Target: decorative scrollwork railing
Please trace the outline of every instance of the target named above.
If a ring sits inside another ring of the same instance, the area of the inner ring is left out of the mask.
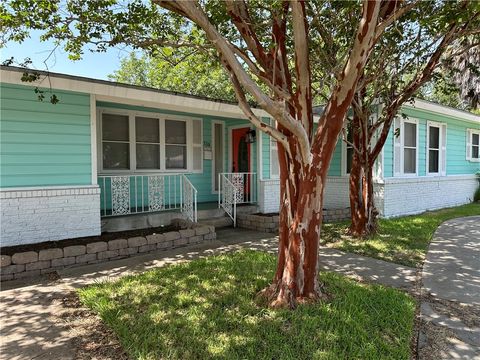
[[[219,174],[219,183],[221,187],[219,190],[219,206],[221,206],[227,214],[233,221],[236,227],[236,212],[237,196],[238,196],[235,184],[231,182],[225,174]]]
[[[101,217],[107,217],[143,213],[164,211],[177,209],[185,213],[188,218],[193,221],[197,221],[197,191],[185,174],[149,174],[139,175],[103,175],[98,177],[98,182],[101,192]]]

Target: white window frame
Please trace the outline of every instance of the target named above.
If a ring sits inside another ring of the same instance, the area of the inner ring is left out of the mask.
[[[473,142],[473,134],[477,134],[480,139],[480,129],[467,129],[466,131],[467,135],[466,148],[466,160],[472,162],[480,162],[480,157],[478,158],[473,158],[472,156]],[[480,144],[479,146],[479,157],[480,155]]]
[[[225,159],[225,155],[226,153],[225,148],[227,144],[226,145],[225,136],[225,121],[213,120],[211,123],[211,141],[212,163],[212,194],[218,194],[218,190],[215,190],[215,179],[216,181],[215,169],[216,165],[215,154],[217,144],[216,144],[214,136],[214,129],[216,124],[218,124],[222,126],[223,142],[223,149],[224,157],[222,167],[222,172],[225,172],[225,164],[227,159]],[[219,186],[220,188],[220,183]]]
[[[201,128],[202,133],[201,138],[203,142],[203,118],[164,114],[164,113],[117,109],[103,108],[99,108],[97,114],[97,155],[98,173],[102,175],[117,175],[140,174],[167,173],[203,173],[203,143],[202,150],[201,169],[193,170],[193,121],[200,121],[202,125]],[[121,115],[129,117],[129,139],[130,161],[130,169],[103,169],[103,137],[102,130],[103,114]],[[160,169],[136,169],[136,145],[135,122],[135,117],[144,117],[155,118],[159,120],[160,142]],[[186,123],[187,169],[166,169],[165,164],[165,120],[182,121]]]
[[[426,138],[426,176],[441,176],[446,175],[444,171],[442,171],[442,165],[446,158],[446,133],[444,135],[444,131],[446,132],[446,124],[444,123],[429,121],[427,121]],[[438,167],[438,172],[429,172],[429,158],[430,150],[437,150],[437,149],[430,148],[429,144],[430,136],[429,138],[430,132],[430,127],[435,127],[439,129],[439,146],[438,151],[439,153],[438,162],[439,160]],[[442,139],[445,139],[445,143],[442,142]]]
[[[405,118],[407,119],[402,118],[400,121],[400,150],[400,173],[396,176],[407,177],[414,177],[418,176],[418,170],[419,148],[419,120],[414,118]],[[411,123],[416,125],[416,140],[415,149],[416,161],[415,173],[404,173],[404,151],[405,147],[404,142],[404,127],[405,123]],[[395,158],[394,163],[395,165]]]

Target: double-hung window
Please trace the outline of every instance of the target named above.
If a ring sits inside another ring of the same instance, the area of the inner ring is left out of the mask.
[[[102,118],[102,143],[103,165],[103,169],[122,170],[128,170],[130,167],[130,151],[129,128],[129,117],[124,115],[108,114],[104,114]]]
[[[110,112],[106,110],[100,113],[99,119],[100,123],[99,150],[100,171],[127,173],[131,172],[158,171],[184,171],[201,172],[203,163],[202,124],[200,119],[186,119],[156,114],[125,112]]]
[[[427,143],[426,156],[427,160],[426,162],[428,175],[446,175],[446,124],[435,123],[433,122],[427,122]]]
[[[173,120],[165,120],[165,150],[166,154],[165,157],[166,169],[187,169],[187,145],[186,122]]]
[[[394,171],[395,175],[417,175],[418,151],[418,123],[416,120],[408,119],[400,119],[396,118],[394,127],[396,132],[394,140]]]
[[[466,157],[468,161],[476,162],[480,162],[480,129],[467,129],[467,155]]]
[[[159,119],[155,118],[139,117],[135,117],[135,126],[136,160],[136,169],[160,169],[160,138]]]

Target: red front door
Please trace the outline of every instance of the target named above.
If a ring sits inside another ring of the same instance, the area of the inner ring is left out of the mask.
[[[232,172],[250,172],[251,167],[250,164],[250,143],[246,143],[246,135],[250,128],[246,127],[247,128],[233,129],[232,132]]]

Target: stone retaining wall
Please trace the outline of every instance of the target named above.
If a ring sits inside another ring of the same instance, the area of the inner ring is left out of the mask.
[[[251,229],[263,232],[272,233],[277,233],[279,228],[279,215],[270,216],[254,214],[237,214],[237,226],[239,227]],[[338,221],[345,220],[350,218],[350,211],[349,207],[344,209],[333,209],[323,210],[323,222],[333,222]]]
[[[1,255],[1,281],[30,277],[53,272],[58,269],[87,264],[91,264],[124,258],[143,253],[172,249],[190,244],[196,244],[216,239],[215,227],[211,226],[197,226],[192,228],[160,234],[147,235],[146,237],[134,237],[126,239],[119,239],[90,243],[86,245],[78,245],[34,251],[16,253],[11,256],[7,255]]]

